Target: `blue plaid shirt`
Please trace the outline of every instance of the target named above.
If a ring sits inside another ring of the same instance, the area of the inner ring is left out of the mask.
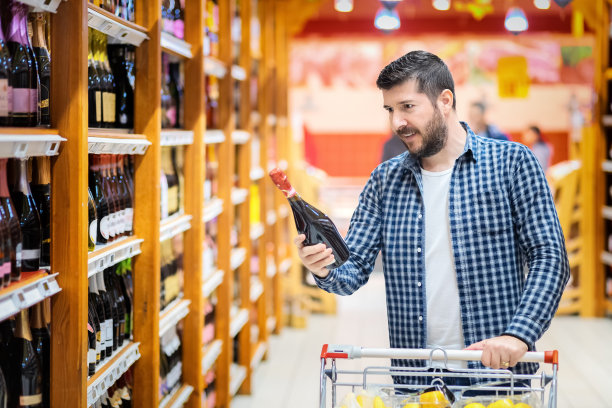
[[[462,123],[467,132],[466,146],[454,165],[449,194],[450,231],[459,292],[463,333],[466,345],[504,334],[515,336],[526,342],[531,350],[550,324],[569,276],[569,267],[564,239],[548,184],[537,160],[528,148],[520,144],[495,140],[475,135],[466,124]],[[425,281],[425,210],[422,197],[422,180],[420,164],[407,152],[377,166],[361,194],[346,239],[351,255],[344,265],[331,271],[325,279],[315,278],[320,288],[341,295],[350,295],[367,282],[378,253],[382,251],[386,289],[390,343],[391,348],[426,348],[427,309]],[[532,374],[539,368],[535,363],[520,363],[514,369],[515,373]],[[424,362],[392,361],[394,366],[420,366]],[[469,368],[483,368],[479,362],[472,362]]]

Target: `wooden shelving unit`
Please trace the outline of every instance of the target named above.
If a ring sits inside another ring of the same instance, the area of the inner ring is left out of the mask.
[[[269,337],[283,327],[283,276],[291,267],[286,231],[291,221],[282,198],[265,175],[270,167],[288,160],[287,101],[287,30],[283,20],[287,9],[282,0],[219,1],[219,55],[214,58],[204,55],[206,0],[185,1],[185,40],[180,40],[161,32],[161,0],[135,0],[135,23],[125,21],[87,2],[27,0],[41,8],[58,8],[51,18],[52,81],[51,86],[52,125],[49,129],[0,128],[0,157],[57,156],[52,163],[52,275],[43,272],[26,275],[23,282],[0,291],[0,305],[11,299],[11,314],[37,300],[52,297],[52,354],[51,369],[52,406],[87,407],[129,367],[134,375],[133,406],[147,408],[188,406],[193,408],[205,406],[206,373],[214,368],[216,377],[217,407],[229,407],[233,395],[253,392],[253,373],[271,351]],[[136,46],[135,114],[133,130],[88,128],[87,60],[88,26],[112,36],[114,41]],[[88,278],[125,259],[133,258],[133,338],[88,380],[87,373],[87,326]],[[134,154],[134,234],[87,253],[88,214],[87,210],[88,154]],[[184,62],[184,129],[161,129],[161,66],[163,51]],[[162,146],[181,146],[184,151],[184,207],[178,215],[161,221],[160,198],[160,177]],[[182,233],[184,248],[184,290],[181,298],[171,307],[160,311],[160,271],[161,241]],[[182,386],[162,402],[160,398],[160,336],[181,321],[183,325]],[[216,129],[206,129],[205,74],[219,78],[219,123]],[[210,145],[218,147],[218,195],[211,200],[203,200],[206,163],[205,148]],[[206,223],[216,218],[218,258],[214,270],[203,271],[203,247]],[[204,308],[211,299],[216,298],[215,340],[203,344]],[[234,55],[230,28],[239,3],[242,35],[238,56]],[[259,41],[251,37],[251,18],[259,19],[261,30]],[[238,114],[234,100],[236,90],[240,93]],[[234,356],[234,342],[238,342],[238,355]],[[251,94],[255,82],[257,95]]]

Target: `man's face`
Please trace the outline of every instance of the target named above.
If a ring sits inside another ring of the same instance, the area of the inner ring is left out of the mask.
[[[396,136],[405,144],[411,155],[418,159],[435,155],[443,148],[447,140],[448,132],[446,121],[438,107],[434,107],[428,97],[423,93],[418,93],[416,81],[410,80],[383,91],[384,108],[389,112],[391,128]]]

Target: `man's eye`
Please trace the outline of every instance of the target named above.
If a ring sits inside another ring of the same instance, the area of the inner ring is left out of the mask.
[[[410,104],[404,104],[403,107],[404,105],[404,109],[410,109],[414,107],[414,105]]]
[[[388,113],[392,113],[393,111],[393,109],[389,107],[390,108],[385,108],[385,109]]]

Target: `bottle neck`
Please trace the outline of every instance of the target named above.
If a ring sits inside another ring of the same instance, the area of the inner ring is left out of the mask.
[[[24,23],[24,18],[22,10],[23,9],[21,4],[17,2],[13,2],[11,9],[12,13],[12,17],[9,28],[8,37],[8,41],[16,42],[25,45],[23,41],[22,27]]]
[[[31,195],[27,174],[27,159],[19,159],[19,179],[17,185],[17,190],[25,195]]]
[[[98,294],[98,291],[96,282],[96,278],[97,277],[93,276],[89,278],[89,288],[91,293]]]
[[[46,327],[43,318],[42,303],[38,303],[31,308],[32,312],[32,314],[30,318],[30,322],[31,328],[36,329],[42,329]]]
[[[97,273],[96,275],[97,287],[99,291],[103,291],[106,292],[106,290],[105,283],[103,277],[103,273]]]
[[[36,171],[36,180],[35,184],[42,185],[46,185],[50,184],[50,158],[46,156],[38,157],[34,160],[36,160],[37,173]]]
[[[9,192],[7,178],[7,163],[8,159],[0,159],[0,196],[3,197],[9,197],[10,193]]]
[[[21,338],[32,342],[32,336],[30,328],[28,322],[28,313],[27,309],[23,309],[16,317],[15,322],[16,323],[14,333],[15,338]]]
[[[45,28],[46,22],[43,13],[34,13],[34,26],[33,45],[34,47],[47,49],[45,34]]]

